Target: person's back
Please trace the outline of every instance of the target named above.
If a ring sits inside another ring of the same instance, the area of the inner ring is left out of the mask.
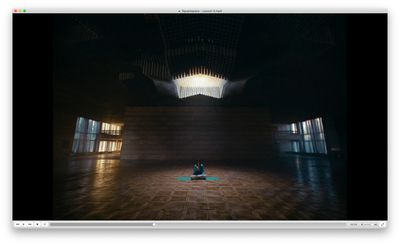
[[[200,168],[198,163],[196,163],[194,164],[193,173],[194,175],[198,175],[201,174]]]
[[[205,170],[204,169],[204,165],[205,164],[201,163],[199,168],[200,174],[204,174]]]

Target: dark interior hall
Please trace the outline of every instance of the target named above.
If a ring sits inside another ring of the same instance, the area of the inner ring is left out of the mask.
[[[125,14],[65,14],[54,17],[53,98],[54,216],[58,219],[182,220],[269,220],[346,219],[346,17],[342,15],[324,14],[225,14],[221,15]],[[196,162],[205,163],[207,180],[187,180]]]

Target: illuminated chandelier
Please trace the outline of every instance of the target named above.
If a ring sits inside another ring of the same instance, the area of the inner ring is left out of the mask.
[[[212,97],[217,98],[222,98],[223,93],[223,89],[227,81],[227,80],[218,75],[212,74],[205,74],[208,72],[203,72],[195,73],[189,72],[191,73],[172,79],[177,89],[179,99],[180,98],[184,98],[196,95],[203,95]]]

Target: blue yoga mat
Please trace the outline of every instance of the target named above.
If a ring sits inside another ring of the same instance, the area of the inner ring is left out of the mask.
[[[180,181],[190,181],[191,179],[191,177],[189,176],[182,176],[175,178]],[[217,181],[221,178],[214,176],[206,176],[206,181]]]

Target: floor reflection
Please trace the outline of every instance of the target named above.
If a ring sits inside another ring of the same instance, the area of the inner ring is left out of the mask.
[[[289,219],[293,220],[318,219],[346,219],[345,190],[345,172],[336,169],[337,164],[326,158],[286,155],[276,160],[261,165],[257,164],[210,163],[206,165],[207,175],[219,177],[219,181],[180,181],[176,179],[180,176],[191,175],[191,164],[183,164],[167,162],[146,162],[120,161],[117,157],[82,158],[69,161],[65,168],[55,176],[54,203],[54,214],[56,219],[157,219],[164,220],[179,219],[247,219],[251,220],[258,219]]]
[[[93,202],[106,202],[112,199],[113,193],[107,189],[114,185],[118,174],[119,166],[119,160],[113,159],[96,159],[95,173],[96,173],[94,178],[92,191],[90,192]]]
[[[299,185],[305,188],[309,187],[311,191],[310,194],[312,202],[322,203],[328,206],[328,207],[336,205],[337,196],[336,191],[333,187],[332,176],[331,162],[327,159],[316,158],[308,157],[304,157],[296,155],[294,157],[296,166],[297,178]]]

